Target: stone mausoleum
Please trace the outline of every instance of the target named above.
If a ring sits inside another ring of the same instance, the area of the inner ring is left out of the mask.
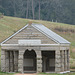
[[[31,23],[33,24],[28,24],[14,34],[1,43],[1,71],[6,72],[20,72],[22,73],[29,72],[27,73],[31,72],[35,72],[39,73],[40,72],[44,72],[59,73],[70,72],[69,58],[70,52],[69,53],[70,42],[69,42],[60,36],[49,29],[43,25],[41,24],[37,24]]]

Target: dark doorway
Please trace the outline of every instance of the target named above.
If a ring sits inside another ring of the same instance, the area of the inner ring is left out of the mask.
[[[54,72],[55,70],[55,51],[42,51],[42,71],[45,72]]]
[[[26,50],[24,54],[24,61],[23,59],[24,63],[23,61],[24,68],[24,72],[36,72],[36,54],[34,50],[28,51],[30,50]]]

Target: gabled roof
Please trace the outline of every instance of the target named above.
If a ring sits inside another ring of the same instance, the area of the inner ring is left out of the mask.
[[[37,29],[41,32],[46,35],[50,38],[51,38],[61,44],[70,44],[70,42],[60,36],[46,27],[44,25],[40,24],[32,24],[33,27]]]
[[[61,44],[70,44],[70,42],[60,36],[46,27],[44,25],[40,24],[36,24],[32,23],[31,25],[36,29],[40,31],[40,32],[44,34],[48,37],[57,42]],[[22,28],[14,34],[2,42],[1,44],[5,43],[7,41],[20,32],[28,26],[28,24]]]

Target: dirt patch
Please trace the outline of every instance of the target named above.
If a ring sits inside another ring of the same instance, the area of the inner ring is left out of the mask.
[[[34,73],[28,73],[20,74],[22,73],[18,73],[13,75],[38,75]]]
[[[75,48],[71,50],[73,51],[71,52],[75,52]]]
[[[75,73],[75,69],[70,69],[70,71],[74,71]]]

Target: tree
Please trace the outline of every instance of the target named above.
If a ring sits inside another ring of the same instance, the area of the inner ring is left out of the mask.
[[[14,16],[18,15],[16,13],[16,4],[15,0],[13,0],[13,4],[14,12]]]
[[[40,0],[39,1],[39,21],[40,19]]]
[[[34,5],[33,0],[32,1],[32,8],[33,20],[34,18]]]
[[[27,0],[27,9],[26,14],[26,18],[28,18],[28,8],[29,0]]]
[[[15,0],[16,6],[16,16],[19,17],[24,17],[24,13],[25,13],[23,5],[23,1],[21,0]]]
[[[75,24],[75,0],[0,0],[0,12],[3,13],[5,14],[3,15],[9,16],[13,16],[25,18],[34,19],[39,19],[40,21],[40,19],[44,20],[53,21],[51,20],[60,22],[64,23]]]

